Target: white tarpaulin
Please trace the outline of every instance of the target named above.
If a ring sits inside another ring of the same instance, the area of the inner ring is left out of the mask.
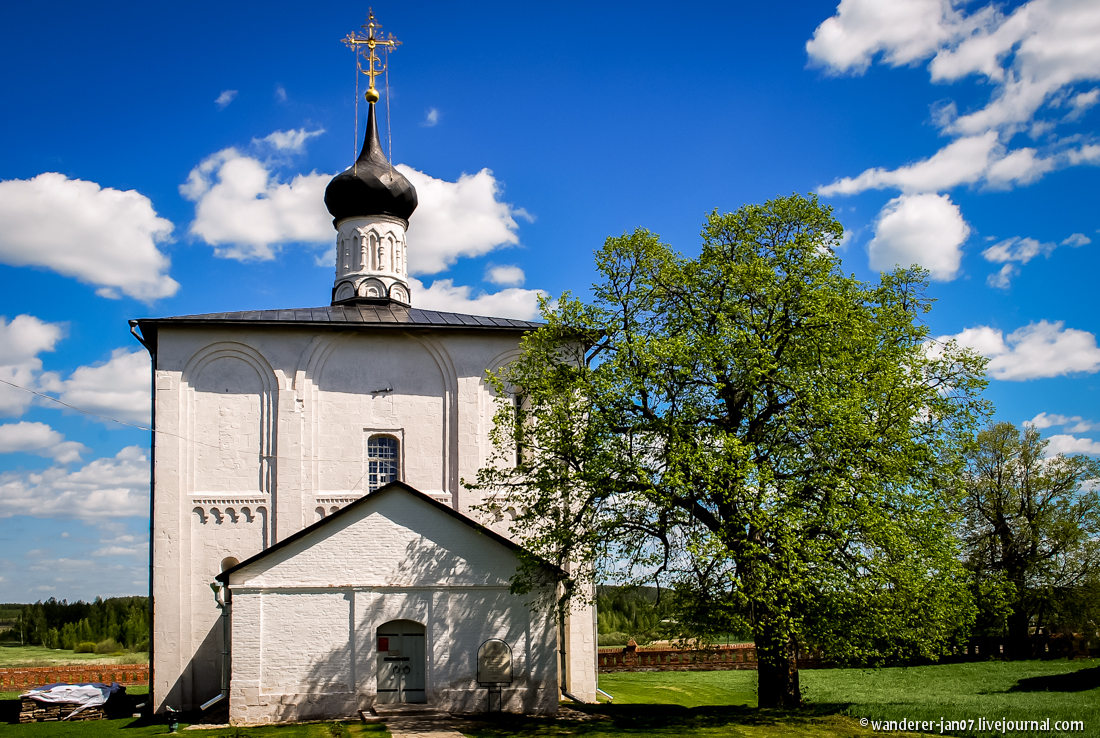
[[[80,712],[85,709],[105,704],[112,694],[123,689],[116,681],[109,685],[98,683],[64,684],[54,684],[32,689],[21,695],[42,703],[74,703],[80,706],[69,714],[65,719]]]

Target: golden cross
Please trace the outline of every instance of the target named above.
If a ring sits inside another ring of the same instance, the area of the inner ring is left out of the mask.
[[[379,35],[382,25],[375,22],[372,9],[370,9],[367,21],[361,28],[365,30],[366,34],[357,32],[350,34],[343,40],[345,44],[354,49],[356,53],[367,61],[365,70],[360,60],[358,63],[358,70],[369,77],[369,88],[365,95],[369,103],[378,102],[379,96],[374,83],[375,77],[387,71],[387,64],[377,65],[383,62],[376,52],[376,47],[381,47],[388,57],[388,53],[402,43],[390,34],[384,39]]]

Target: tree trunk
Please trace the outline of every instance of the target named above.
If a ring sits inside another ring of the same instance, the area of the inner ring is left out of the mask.
[[[799,682],[796,647],[792,639],[773,633],[768,633],[766,628],[761,637],[757,637],[758,683],[758,707],[766,708],[796,709],[803,706]]]
[[[1008,647],[1010,658],[1015,659],[1029,659],[1034,656],[1028,615],[1024,603],[1023,598],[1019,598],[1013,606],[1012,613],[1007,617],[1008,633]]]

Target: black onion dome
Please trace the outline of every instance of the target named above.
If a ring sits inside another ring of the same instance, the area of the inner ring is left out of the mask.
[[[334,218],[334,224],[345,218],[384,215],[396,217],[406,222],[417,207],[418,201],[415,189],[411,183],[387,161],[380,144],[375,117],[374,103],[369,106],[367,128],[362,150],[355,165],[332,179],[326,189],[324,200],[327,208]]]

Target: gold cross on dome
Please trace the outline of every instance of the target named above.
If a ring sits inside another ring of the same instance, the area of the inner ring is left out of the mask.
[[[366,33],[357,32],[349,34],[343,41],[347,45],[356,51],[358,59],[358,70],[369,77],[369,87],[365,96],[368,101],[373,103],[378,101],[379,95],[375,87],[375,77],[385,72],[388,67],[375,51],[379,46],[386,55],[402,43],[390,34],[383,39],[380,34],[382,26],[376,22],[372,9],[369,9],[367,22],[361,27]],[[364,69],[363,60],[367,62]]]

